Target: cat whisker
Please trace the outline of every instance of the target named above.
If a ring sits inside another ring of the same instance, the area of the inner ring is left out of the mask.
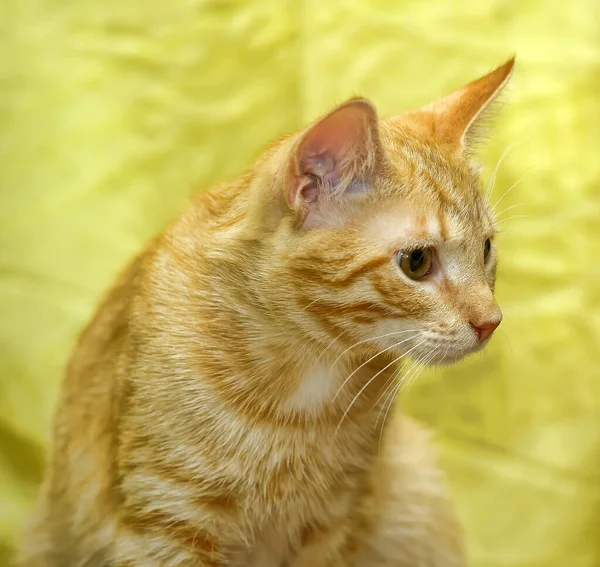
[[[424,338],[422,341],[418,343],[406,352],[402,354],[395,359],[391,361],[388,365],[381,369],[372,377],[366,383],[354,397],[350,403],[342,416],[341,420],[336,428],[334,435],[335,436],[339,430],[345,418],[348,414],[356,401],[365,390],[373,381],[377,377],[385,370],[409,354],[426,341]]]
[[[445,360],[448,353],[450,347],[450,343],[449,342],[446,346],[445,350],[444,348],[444,353],[442,357],[442,360]],[[435,368],[437,369],[440,367],[441,361],[435,364]]]
[[[407,372],[400,379],[393,389],[390,395],[386,398],[387,408],[384,415],[380,433],[379,446],[379,451],[381,454],[381,449],[386,420],[388,414],[396,399],[399,392],[408,380],[410,381],[411,376],[415,376],[415,379],[422,373],[428,361],[434,357],[437,350],[437,346],[432,352],[416,360]],[[379,415],[378,417],[377,423],[379,420]]]
[[[335,368],[336,365],[343,356],[352,349],[361,344],[378,340],[388,337],[407,333],[411,332],[415,333],[417,329],[411,329],[405,330],[395,331],[374,337],[371,337],[357,341],[352,345],[344,350],[334,361],[331,366]]]
[[[396,388],[394,389],[392,397],[385,414],[379,435],[379,451],[381,454],[381,446],[383,438],[383,431],[385,428],[385,424],[387,417],[387,415],[395,401],[401,389],[408,387],[415,382],[424,371],[430,361],[434,359],[439,349],[438,345],[433,351],[417,360],[411,369],[410,373],[407,372],[400,380]]]
[[[391,381],[390,379],[391,384],[387,385],[381,396],[378,399],[376,403],[373,407],[376,407],[379,403],[384,395],[386,395],[383,405],[385,408],[385,404],[388,400],[386,393],[389,394],[390,388],[399,377],[403,371],[405,375],[411,372],[417,363],[419,359],[413,359],[412,362],[408,368],[403,367],[405,366],[400,366],[397,370],[392,376]],[[377,420],[376,426],[378,422]]]
[[[352,401],[348,409],[351,407],[354,402],[362,393],[374,379],[378,377],[381,373],[388,369],[392,365],[397,363],[400,357],[398,357],[390,362],[384,367],[377,372],[361,389]],[[398,371],[395,371],[392,375],[392,382],[394,377]],[[417,347],[412,347],[414,348],[410,350],[412,350]],[[387,385],[386,388],[387,390]]]
[[[388,393],[382,405],[385,407],[387,402],[389,398],[390,387],[399,376],[404,369],[405,368],[400,367],[394,374],[388,382],[382,394],[374,405],[373,408],[377,406],[383,397]],[[424,357],[421,357],[421,359],[417,359],[413,361],[413,362],[406,371],[400,381],[405,381],[406,376],[409,376],[415,367],[418,366]],[[377,427],[379,420],[381,416],[381,410],[380,413],[374,427]],[[438,351],[439,347],[436,347],[433,352],[432,357]],[[449,345],[446,346],[444,357],[447,352],[449,348]]]
[[[388,351],[401,345],[402,344],[411,340],[418,336],[418,333],[415,333],[414,335],[396,343],[378,352],[365,361],[352,371],[339,388],[334,396],[332,401],[334,401],[351,378],[362,368],[367,364],[382,354]],[[425,339],[420,343],[419,342],[417,346],[423,343]]]
[[[504,151],[501,155],[493,171],[489,181],[486,189],[485,196],[486,201],[488,201],[493,192],[495,185],[496,177],[500,166],[505,158],[515,146],[517,143],[511,143]]]
[[[327,352],[339,339],[344,333],[343,331],[342,333],[338,334],[323,350],[317,358],[314,363],[315,366],[323,357]]]
[[[491,207],[493,211],[510,191],[511,191],[526,178],[527,174],[531,172],[536,166],[531,166],[526,169],[520,177],[509,187]]]
[[[420,361],[419,364],[420,368],[417,369],[417,372],[412,374],[404,385],[405,388],[410,388],[424,371],[429,363],[434,359],[440,347],[436,347],[425,360]]]
[[[510,210],[520,207],[525,206],[525,203],[517,203],[507,207],[501,211],[497,213],[494,213],[494,220],[499,220],[501,215],[505,213]]]
[[[323,357],[329,350],[340,338],[345,333],[343,331],[335,337],[325,348],[320,354],[317,358],[314,363],[315,366]],[[306,306],[303,311],[307,309],[312,305],[318,301],[324,299],[323,297],[318,297]],[[350,300],[340,302],[339,306],[342,307],[352,302]]]
[[[530,215],[514,215],[500,220],[496,223],[499,224],[499,225],[508,221],[511,220],[518,218],[534,218]]]
[[[305,306],[302,310],[302,311],[306,311],[308,309],[313,305],[319,301],[320,301],[324,298],[322,297],[318,297],[316,298]]]
[[[406,388],[410,386],[414,381],[424,370],[429,362],[434,358],[437,351],[437,347],[433,351],[417,359],[413,368],[402,377],[400,386],[402,388]],[[396,396],[399,391],[399,389],[396,393]]]
[[[387,394],[389,393],[390,389],[394,384],[399,375],[403,369],[401,365],[391,376],[387,381],[380,395],[372,407],[371,410],[375,409],[380,403],[384,397],[387,399]],[[378,419],[375,424],[375,428],[378,423]],[[411,366],[414,365],[414,361]]]
[[[384,391],[377,401],[374,407],[378,404],[384,396],[385,396],[375,424],[376,429],[383,414],[383,408],[387,407],[388,400],[392,397],[397,384],[396,380],[401,379],[401,375],[404,368],[400,367],[393,375],[389,385],[387,385]],[[412,371],[415,366],[417,365],[417,361],[415,359],[405,372],[407,374]]]
[[[334,362],[332,366],[335,366],[340,358],[350,350],[356,346],[363,344],[367,342],[378,340],[382,338],[399,334],[412,331],[413,330],[404,330],[402,331],[396,331],[375,337],[364,339],[355,343],[346,349]],[[329,350],[339,339],[344,333],[343,331],[333,339],[325,348],[316,359],[314,364],[316,365],[323,357]],[[351,302],[347,301],[340,304],[342,306]],[[316,300],[312,302],[313,304]]]
[[[497,234],[498,234],[504,237],[513,238],[517,237],[522,239],[522,233],[518,231],[510,229],[506,229],[502,227],[497,227],[496,230]]]

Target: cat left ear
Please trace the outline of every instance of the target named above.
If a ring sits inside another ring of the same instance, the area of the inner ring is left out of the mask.
[[[379,146],[378,139],[378,118],[374,106],[365,99],[354,99],[342,105],[316,123],[303,133],[294,148],[289,162],[286,187],[288,206],[301,213],[304,218],[303,226],[316,225],[315,218],[322,216],[324,204],[350,193],[364,190],[369,176],[374,169]]]
[[[493,71],[446,96],[413,112],[409,112],[402,118],[411,122],[437,143],[458,151],[469,151],[473,142],[477,137],[479,127],[483,117],[509,81],[515,65],[515,56]]]

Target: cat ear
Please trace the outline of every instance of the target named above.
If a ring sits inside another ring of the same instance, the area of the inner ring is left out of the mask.
[[[366,100],[354,99],[338,107],[303,133],[295,145],[289,161],[286,186],[288,206],[305,216],[305,226],[310,215],[316,218],[318,210],[322,213],[324,204],[349,193],[365,190],[368,179],[374,168],[379,147],[378,118],[374,106]]]
[[[407,118],[412,122],[416,122],[418,127],[423,130],[438,143],[460,151],[469,151],[473,142],[477,137],[478,129],[487,111],[508,82],[513,72],[515,61],[514,57],[493,71],[446,96],[415,111],[407,113]]]

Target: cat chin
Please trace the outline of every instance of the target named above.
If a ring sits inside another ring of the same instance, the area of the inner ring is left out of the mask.
[[[436,367],[445,366],[450,366],[459,362],[470,356],[474,352],[468,352],[466,353],[449,353],[439,358],[435,358],[428,362],[426,366],[432,366]]]
[[[427,366],[433,366],[437,367],[442,366],[449,366],[457,363],[482,350],[486,345],[488,341],[487,341],[482,344],[466,350],[453,352],[449,351],[443,354],[442,356],[433,358],[427,362]]]

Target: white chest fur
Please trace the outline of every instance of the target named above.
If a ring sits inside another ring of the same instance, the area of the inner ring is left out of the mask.
[[[316,412],[327,404],[332,403],[334,397],[335,397],[339,382],[339,374],[333,371],[329,366],[316,364],[313,368],[309,370],[301,377],[295,390],[286,402],[285,408],[291,411],[303,411]]]

